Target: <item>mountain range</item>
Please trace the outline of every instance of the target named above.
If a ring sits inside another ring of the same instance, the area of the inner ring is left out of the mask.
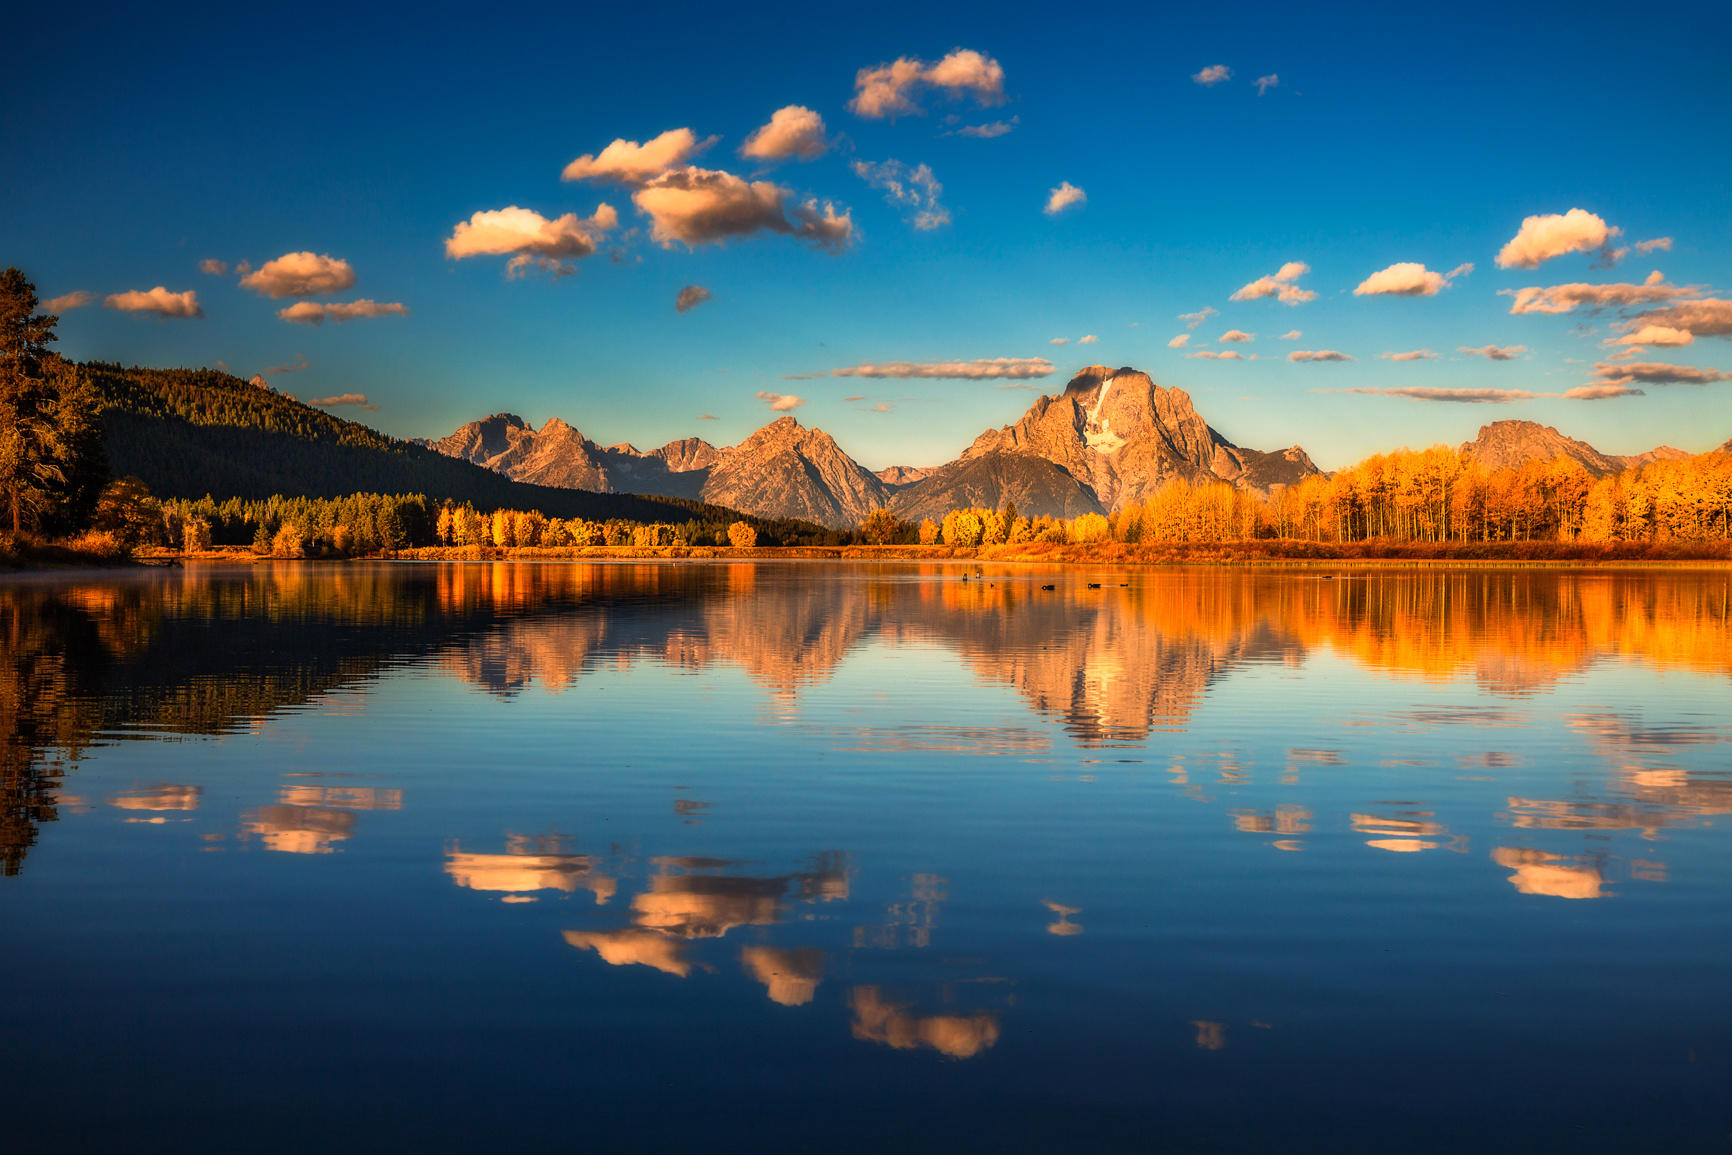
[[[1266,452],[1235,445],[1206,422],[1183,390],[1159,386],[1136,368],[1091,367],[1081,370],[1060,393],[1039,397],[1017,423],[983,432],[953,461],[934,467],[893,466],[873,473],[849,456],[829,434],[782,416],[735,446],[719,448],[697,437],[685,438],[646,452],[625,443],[602,447],[557,417],[537,429],[508,412],[466,424],[447,437],[422,443],[440,452],[532,484],[674,497],[726,506],[769,518],[796,518],[836,528],[853,527],[876,509],[888,509],[902,519],[940,518],[952,508],[1002,508],[1012,501],[1023,514],[1073,517],[1141,502],[1172,479],[1224,482],[1263,495],[1321,472],[1301,446]],[[1610,455],[1534,421],[1504,420],[1488,424],[1459,450],[1490,469],[1518,467],[1525,461],[1569,457],[1596,477],[1690,454],[1665,445],[1637,455]]]
[[[428,447],[533,484],[685,497],[767,516],[799,518],[838,528],[856,525],[875,509],[888,509],[905,519],[937,517],[958,506],[1003,507],[1011,501],[1026,514],[1071,517],[1143,500],[1169,480],[1222,481],[1262,493],[1320,472],[1301,447],[1267,453],[1235,445],[1206,423],[1182,389],[1160,387],[1141,371],[1093,366],[1078,373],[1060,394],[1040,397],[1016,424],[984,432],[954,461],[932,468],[897,466],[870,472],[841,449],[830,435],[783,416],[734,446],[720,448],[691,437],[645,452],[625,443],[602,447],[557,417],[537,429],[506,412],[467,424]]]

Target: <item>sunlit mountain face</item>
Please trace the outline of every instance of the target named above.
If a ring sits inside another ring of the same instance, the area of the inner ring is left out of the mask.
[[[431,1146],[490,1127],[516,1141],[559,1132],[576,1102],[601,1146],[666,1145],[773,1093],[782,1105],[761,1146],[800,1148],[842,1131],[892,1145],[980,1133],[1002,1146],[1123,1146],[1154,1125],[1227,1151],[1329,1133],[1346,1107],[1377,1136],[1405,1127],[1413,1149],[1452,1149],[1488,1128],[1541,1145],[1552,1129],[1638,1118],[1673,1148],[1706,1134],[1691,1109],[1724,1084],[1718,962],[1731,941],[1716,898],[1728,874],[1730,589],[1720,569],[1038,569],[976,564],[800,565],[504,564],[215,567],[0,583],[6,926],[3,1011],[20,1094],[72,1077],[106,1088],[76,1122],[79,1137],[120,1136],[160,1078],[201,1109],[156,1117],[166,1141],[241,1143],[254,1096],[291,1095],[304,1106],[262,1145],[298,1148],[343,1101],[357,1136],[399,1134]],[[72,1123],[49,1114],[22,1125],[33,1146],[72,1141]],[[1245,1129],[1249,1103],[1275,1113]],[[1110,1115],[1076,1115],[1104,1095]]]

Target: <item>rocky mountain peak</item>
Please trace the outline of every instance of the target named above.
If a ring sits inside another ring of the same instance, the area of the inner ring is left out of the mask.
[[[1520,467],[1529,460],[1549,461],[1560,456],[1570,458],[1598,477],[1622,471],[1626,463],[1602,453],[1589,444],[1567,437],[1554,428],[1528,420],[1504,419],[1482,426],[1476,439],[1462,444],[1459,450],[1490,470]]]

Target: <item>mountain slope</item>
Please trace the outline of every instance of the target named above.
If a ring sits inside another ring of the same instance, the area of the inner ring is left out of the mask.
[[[704,471],[718,456],[714,447],[698,438],[687,438],[646,454],[628,445],[601,447],[559,418],[551,418],[537,431],[513,413],[501,413],[464,425],[447,437],[427,444],[437,451],[526,482],[542,485],[587,489],[599,492],[625,492],[696,498],[705,480]]]
[[[731,509],[709,508],[690,500],[521,484],[497,473],[386,435],[215,370],[159,370],[94,363],[80,367],[102,398],[105,444],[112,476],[139,476],[158,497],[261,499],[276,494],[330,498],[357,492],[421,493],[437,500],[467,501],[484,510],[498,508],[539,509],[551,516],[683,523],[694,518],[709,521],[740,516]]]
[[[704,500],[837,527],[851,527],[886,504],[887,491],[882,481],[842,451],[831,436],[818,429],[806,429],[789,415],[767,425],[736,446],[721,451],[700,493]]]
[[[1524,420],[1501,420],[1482,426],[1476,439],[1462,444],[1459,450],[1489,470],[1520,467],[1528,461],[1549,461],[1561,456],[1575,461],[1596,477],[1607,476],[1659,461],[1687,458],[1692,454],[1669,446],[1661,446],[1635,455],[1612,455],[1603,453],[1590,444],[1564,435],[1555,428]]]

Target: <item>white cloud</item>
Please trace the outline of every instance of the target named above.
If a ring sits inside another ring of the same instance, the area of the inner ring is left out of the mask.
[[[229,266],[226,261],[215,258],[207,258],[200,261],[198,267],[200,272],[209,275],[221,276],[228,274]]]
[[[514,277],[533,267],[545,268],[557,276],[572,272],[571,261],[592,255],[607,232],[618,226],[618,211],[603,202],[589,219],[579,219],[574,212],[550,219],[533,210],[512,206],[497,210],[478,211],[466,222],[459,222],[444,243],[448,259],[461,259],[485,255],[511,255],[506,275]]]
[[[1437,359],[1437,354],[1427,349],[1398,352],[1385,352],[1380,354],[1380,358],[1396,362],[1408,362],[1424,360],[1433,360]]]
[[[1283,264],[1275,274],[1258,278],[1242,287],[1231,295],[1230,300],[1237,301],[1252,300],[1273,297],[1284,304],[1292,306],[1315,300],[1317,293],[1300,288],[1294,282],[1311,271],[1307,263],[1294,261]]]
[[[1205,67],[1198,72],[1190,76],[1194,83],[1207,87],[1212,87],[1231,79],[1233,74],[1231,69],[1223,63]]]
[[[1633,247],[1635,252],[1645,255],[1657,250],[1670,252],[1673,247],[1673,239],[1669,235],[1657,238],[1636,242]]]
[[[368,411],[378,411],[379,405],[370,402],[364,393],[355,393],[351,392],[325,398],[310,399],[308,405],[320,407],[338,407],[353,406]]]
[[[667,249],[678,243],[693,247],[766,231],[792,236],[836,253],[845,250],[854,239],[854,228],[849,211],[837,212],[832,202],[794,201],[792,192],[769,181],[747,181],[726,171],[686,168],[669,172],[631,194],[635,205],[652,219],[652,238]]]
[[[1054,216],[1074,205],[1085,203],[1087,198],[1084,190],[1064,180],[1060,185],[1050,190],[1048,200],[1044,209],[1045,215]]]
[[[1457,352],[1468,355],[1477,356],[1496,361],[1505,361],[1512,360],[1529,351],[1525,345],[1518,345],[1503,347],[1489,344],[1481,347],[1473,347],[1459,346]]]
[[[345,291],[356,283],[355,271],[346,261],[306,251],[288,253],[269,261],[240,279],[240,286],[272,298],[317,296]]]
[[[861,160],[854,161],[851,167],[855,174],[872,187],[884,191],[886,202],[910,210],[909,220],[917,230],[931,231],[951,222],[950,213],[940,202],[942,187],[926,164],[909,166],[893,158],[877,164]]]
[[[154,314],[162,318],[200,318],[205,315],[197,300],[195,291],[171,292],[161,285],[148,290],[136,290],[110,295],[103,301],[106,307],[126,312]]]
[[[1189,342],[1191,337],[1191,333],[1182,333],[1171,339],[1168,343],[1168,347],[1173,348],[1184,348]]]
[[[1516,235],[1501,250],[1495,263],[1501,268],[1535,268],[1544,261],[1574,252],[1591,252],[1605,249],[1610,238],[1621,234],[1621,229],[1610,226],[1599,216],[1578,208],[1572,208],[1563,214],[1548,214],[1525,217]]]
[[[1341,362],[1354,360],[1351,356],[1336,350],[1294,350],[1285,355],[1290,362]]]
[[[1187,328],[1193,330],[1210,317],[1218,315],[1218,311],[1211,307],[1206,306],[1197,312],[1177,315],[1179,319],[1187,322]]]
[[[968,380],[991,379],[1025,379],[1049,376],[1054,370],[1053,364],[1045,358],[994,358],[965,361],[949,361],[864,363],[852,367],[831,369],[825,374],[793,375],[786,379],[804,379],[823,376],[843,377],[956,379]]]
[[[1245,355],[1235,350],[1217,352],[1204,350],[1187,354],[1188,358],[1197,359],[1226,360],[1246,360]]]
[[[772,411],[783,412],[791,410],[805,404],[805,399],[795,395],[764,391],[760,391],[755,394],[756,398],[768,404]]]
[[[1097,335],[1089,334],[1081,337],[1077,340],[1079,345],[1092,344],[1098,343],[1099,339]]]
[[[1255,341],[1255,335],[1238,329],[1231,329],[1217,337],[1221,343],[1248,343]]]
[[[1301,331],[1297,329],[1293,329],[1281,335],[1280,340],[1296,340],[1300,339],[1302,335]]]
[[[690,128],[675,128],[667,131],[643,143],[625,139],[615,139],[598,154],[585,154],[569,162],[562,172],[561,180],[609,182],[632,188],[638,187],[675,168],[685,165],[719,139],[714,136],[700,140]]]
[[[682,314],[706,302],[712,298],[712,293],[706,288],[696,285],[686,285],[680,289],[676,296],[675,305],[677,312]]]
[[[1068,344],[1068,338],[1062,337],[1056,337],[1049,340],[1049,344],[1055,346],[1063,346]]]
[[[279,318],[289,322],[317,325],[327,320],[340,323],[355,319],[408,315],[409,309],[401,303],[383,303],[363,298],[347,303],[299,302],[278,311]]]
[[[1254,81],[1259,96],[1264,95],[1267,90],[1278,86],[1280,82],[1278,74],[1273,73],[1258,78]]]
[[[1472,264],[1464,264],[1446,274],[1427,269],[1421,262],[1398,262],[1370,275],[1354,289],[1354,295],[1362,296],[1373,295],[1426,296],[1435,295],[1450,284],[1454,277],[1472,272]]]
[[[992,106],[1004,103],[1004,71],[997,61],[974,50],[956,49],[935,63],[929,64],[917,58],[904,57],[887,64],[859,70],[855,81],[856,94],[847,107],[857,115],[869,119],[893,118],[900,115],[922,115],[924,110],[915,102],[923,90],[938,89],[954,97],[972,97],[979,105]]]
[[[95,294],[84,290],[77,290],[50,299],[43,303],[43,310],[51,314],[59,314],[72,310],[89,306],[95,302]]]
[[[817,112],[800,105],[790,105],[774,111],[769,122],[751,133],[740,148],[740,156],[770,162],[793,158],[804,161],[823,155],[829,148],[824,121]]]

